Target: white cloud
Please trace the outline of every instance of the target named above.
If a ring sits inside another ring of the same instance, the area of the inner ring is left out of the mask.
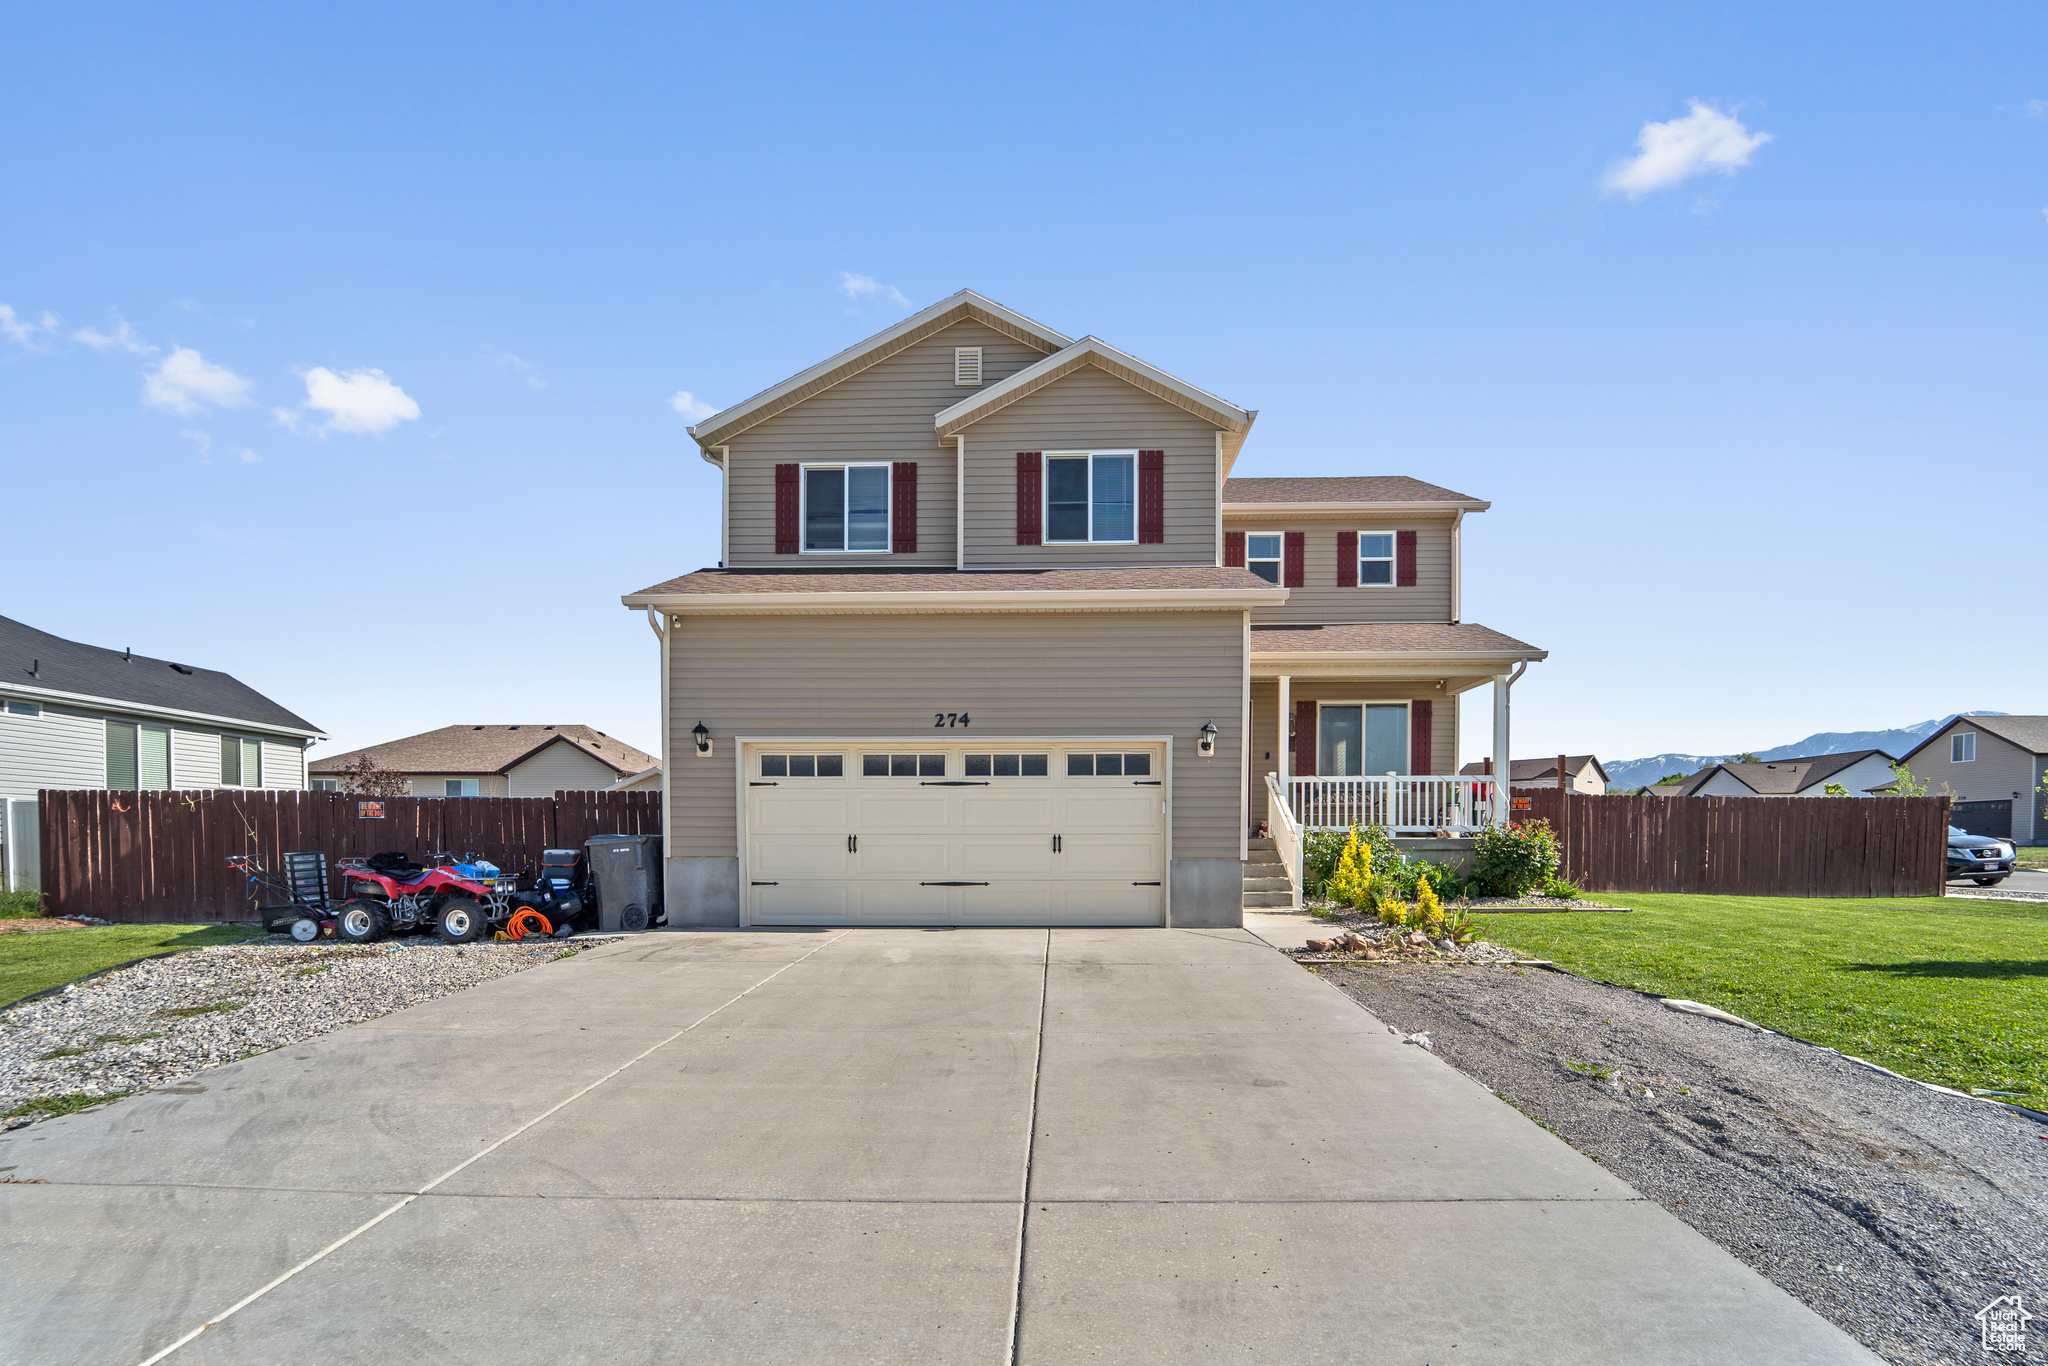
[[[857,303],[870,297],[891,302],[902,309],[912,307],[909,299],[895,286],[882,284],[872,277],[843,271],[840,290],[848,299]]]
[[[240,460],[245,463],[262,463],[262,457],[252,450],[245,448],[240,451]]]
[[[208,406],[237,407],[248,403],[252,382],[223,367],[206,362],[197,350],[177,346],[155,369],[145,372],[144,401],[151,406],[182,416],[188,416]]]
[[[1712,170],[1730,174],[1747,164],[1755,150],[1772,139],[1770,133],[1752,133],[1735,116],[1693,99],[1688,116],[1663,122],[1645,123],[1637,138],[1637,155],[1612,167],[1605,177],[1606,187],[1634,199]]]
[[[73,334],[73,339],[99,351],[120,350],[139,355],[155,354],[159,348],[144,342],[134,334],[129,324],[124,320],[117,320],[117,325],[110,331],[104,332],[90,326],[82,328]]]
[[[209,454],[213,443],[211,435],[201,430],[181,429],[180,436],[192,442],[203,457]]]
[[[703,419],[720,410],[715,407],[700,400],[687,390],[679,390],[668,399],[669,405],[685,418],[694,421]]]
[[[2027,115],[2033,118],[2048,118],[2048,100],[2038,99],[2029,99],[2023,107]]]
[[[308,395],[303,408],[329,414],[321,432],[381,434],[405,421],[416,420],[420,415],[419,405],[380,370],[371,368],[354,370],[338,374],[324,367],[316,367],[303,373]],[[296,430],[299,426],[298,415],[288,410],[277,410],[279,420]]]
[[[528,386],[536,390],[544,390],[548,387],[546,381],[535,373],[535,366],[513,352],[501,352],[492,356],[493,363],[502,368],[510,369],[520,374]]]
[[[58,324],[57,316],[48,312],[43,313],[39,320],[32,322],[19,318],[10,305],[0,304],[0,330],[16,343],[24,347],[33,347],[38,332],[54,331]]]

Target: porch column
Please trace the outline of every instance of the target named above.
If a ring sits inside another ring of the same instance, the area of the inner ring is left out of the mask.
[[[1281,674],[1277,680],[1277,715],[1276,719],[1277,737],[1276,747],[1279,765],[1277,772],[1285,792],[1285,782],[1291,775],[1291,729],[1292,725],[1291,676]]]
[[[1509,820],[1510,734],[1510,677],[1503,673],[1493,678],[1494,715],[1493,720],[1493,824],[1505,825]]]

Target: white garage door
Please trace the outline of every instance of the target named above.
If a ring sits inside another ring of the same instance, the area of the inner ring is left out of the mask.
[[[1159,743],[1107,741],[1079,744],[749,745],[743,750],[749,923],[760,925],[1160,925],[1165,922],[1166,834],[1164,751]]]

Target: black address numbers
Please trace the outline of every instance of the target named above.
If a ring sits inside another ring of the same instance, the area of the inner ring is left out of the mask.
[[[934,712],[934,728],[966,728],[970,726],[970,714],[966,712]]]

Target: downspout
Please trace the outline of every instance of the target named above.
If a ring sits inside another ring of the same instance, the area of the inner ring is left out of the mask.
[[[1520,660],[1512,674],[1496,676],[1494,692],[1493,801],[1495,824],[1503,826],[1509,822],[1511,766],[1510,707],[1512,686],[1526,672],[1529,660]]]
[[[1464,512],[1462,508],[1456,512],[1451,533],[1451,598],[1449,619],[1453,625],[1461,622],[1462,541],[1461,536]]]
[[[962,434],[955,437],[956,457],[956,571],[965,572],[965,546],[964,539],[965,517],[965,438]]]
[[[660,642],[659,653],[660,682],[657,691],[661,712],[659,719],[662,769],[660,787],[663,805],[662,831],[663,835],[663,899],[667,900],[666,866],[674,847],[671,813],[675,809],[671,800],[672,766],[671,759],[671,715],[670,636],[674,621],[651,606],[647,609],[648,623]],[[679,916],[671,923],[682,923]]]
[[[1223,449],[1224,433],[1220,429],[1215,432],[1215,476],[1216,494],[1215,498],[1214,555],[1215,566],[1221,568],[1224,563],[1223,496],[1224,490],[1224,453]]]
[[[719,565],[722,570],[729,564],[729,554],[731,500],[730,445],[719,446],[722,489],[721,524],[721,551]]]

